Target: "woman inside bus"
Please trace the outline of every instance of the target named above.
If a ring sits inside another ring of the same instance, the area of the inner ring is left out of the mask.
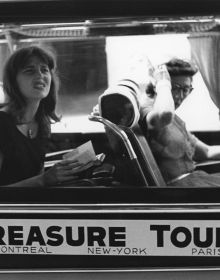
[[[56,60],[54,54],[49,50],[36,46],[29,46],[17,50],[10,56],[4,68],[3,77],[3,87],[6,98],[6,102],[1,104],[0,119],[0,185],[30,187],[28,186],[41,187],[64,182],[75,178],[74,168],[80,165],[76,162],[72,162],[69,160],[64,160],[55,165],[45,172],[43,170],[46,143],[50,135],[50,126],[52,121],[56,123],[59,119],[55,112],[56,99],[59,83],[56,73]]]
[[[195,161],[214,159],[220,159],[220,145],[212,146],[207,145],[186,130],[185,124],[175,113],[174,109],[177,109],[185,98],[192,92],[192,79],[197,70],[191,63],[178,59],[171,59],[166,65],[167,70],[168,70],[166,82],[163,86],[164,90],[157,91],[157,93],[153,96],[156,106],[149,107],[149,99],[142,103],[141,111],[142,119],[147,126],[147,136],[153,153],[163,176],[167,184],[171,186],[220,186],[220,173],[214,174],[209,174],[203,171],[195,171]],[[171,105],[164,107],[163,102],[164,98],[167,98],[166,103]],[[171,80],[171,88],[169,84],[169,75]],[[175,106],[172,106],[171,97],[173,100]]]

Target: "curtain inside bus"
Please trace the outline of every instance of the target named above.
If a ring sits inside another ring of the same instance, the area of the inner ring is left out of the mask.
[[[205,32],[207,33],[201,33],[190,35],[188,38],[191,46],[192,56],[193,59],[199,68],[200,72],[209,91],[211,98],[218,108],[220,108],[220,78],[219,80],[220,72],[220,34],[217,32],[209,32],[211,33]]]

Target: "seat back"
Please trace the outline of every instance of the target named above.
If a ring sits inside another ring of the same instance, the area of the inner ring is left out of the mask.
[[[131,183],[137,185],[156,186],[161,187],[166,186],[165,182],[152,153],[146,138],[143,134],[141,129],[138,125],[134,128],[129,128],[125,126],[116,125],[105,119],[101,117],[94,116],[90,116],[90,120],[98,121],[104,124],[106,132],[108,138],[114,154],[116,155],[115,158],[118,163],[118,171],[120,179],[126,183]]]
[[[138,125],[133,128],[123,127],[123,129],[126,133],[135,151],[140,163],[142,170],[146,177],[149,185],[152,186],[162,187],[166,186],[166,184],[162,175],[155,159],[152,153],[151,149],[145,136],[142,132],[142,131],[139,125]]]
[[[116,172],[115,177],[123,184],[134,186],[148,186],[149,184],[147,179],[142,169],[138,158],[125,130],[121,127],[114,124],[108,120],[99,116],[94,116],[92,115],[88,118],[93,121],[100,122],[105,126],[106,134],[108,138],[109,142],[112,149],[113,161],[116,167]]]

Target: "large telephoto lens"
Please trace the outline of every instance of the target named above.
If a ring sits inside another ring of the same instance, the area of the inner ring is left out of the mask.
[[[138,85],[132,81],[128,80],[122,80],[116,85],[108,88],[99,98],[99,109],[101,116],[118,125],[124,125],[122,126],[132,127],[137,124],[140,116],[139,111],[138,97],[139,91]]]

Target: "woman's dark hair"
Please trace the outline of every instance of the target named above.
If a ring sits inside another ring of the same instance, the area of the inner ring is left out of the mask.
[[[25,99],[19,89],[16,78],[18,73],[28,62],[32,57],[37,57],[47,64],[49,68],[51,75],[51,85],[49,93],[46,98],[42,99],[39,106],[36,117],[40,124],[42,129],[43,135],[50,135],[50,125],[52,121],[59,121],[59,119],[55,112],[56,103],[57,99],[57,95],[59,87],[59,80],[56,73],[56,59],[54,53],[50,49],[37,46],[27,46],[29,47],[24,47],[17,50],[10,56],[5,65],[3,73],[3,88],[4,92],[8,97],[8,101],[5,105],[7,106],[7,110],[18,124],[21,119],[25,109],[26,103]]]
[[[188,61],[185,61],[181,59],[175,58],[172,59],[166,63],[166,66],[168,71],[171,76],[180,76],[185,75],[183,76],[188,76],[192,77],[193,75],[197,73],[198,69],[193,63],[189,63]]]

